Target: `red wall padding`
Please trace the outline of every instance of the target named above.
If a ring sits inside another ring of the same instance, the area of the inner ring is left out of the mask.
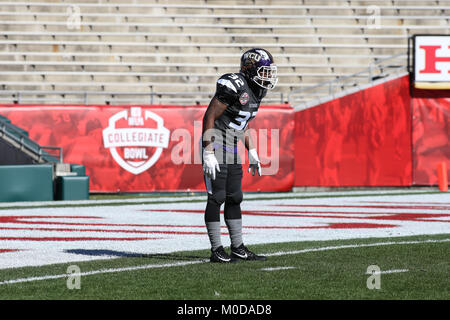
[[[288,191],[294,186],[391,186],[434,185],[438,184],[436,169],[439,162],[446,161],[450,176],[450,99],[448,93],[427,91],[410,96],[409,79],[405,76],[323,104],[306,110],[295,112],[286,105],[261,107],[255,120],[251,121],[251,127],[259,133],[258,137],[267,139],[267,152],[258,145],[265,175],[261,177],[251,177],[248,173],[244,164],[243,191]],[[155,164],[141,174],[133,174],[120,167],[103,144],[102,132],[107,127],[110,117],[124,110],[130,110],[131,106],[68,106],[4,105],[0,107],[0,114],[6,116],[16,125],[28,131],[31,138],[42,145],[63,146],[65,162],[84,164],[90,179],[90,192],[205,191],[201,165],[192,163],[198,155],[198,143],[201,133],[201,122],[206,106],[142,106],[142,110],[149,110],[163,118],[165,127],[170,131],[171,139],[168,146]],[[170,155],[179,151],[183,147],[187,147],[190,163],[175,164]],[[181,144],[179,138],[173,136],[176,129],[182,129],[191,137],[186,144]],[[148,148],[147,152],[150,156],[156,149]],[[272,146],[278,146],[278,150],[272,150]],[[126,126],[126,121],[117,125]],[[195,120],[198,126],[194,128]]]
[[[142,110],[148,110],[163,118],[165,127],[170,131],[171,139],[167,148],[163,150],[161,155],[155,164],[140,174],[133,174],[122,168],[113,158],[109,149],[104,148],[102,133],[108,125],[110,117],[124,110],[129,110],[131,106],[68,106],[2,105],[0,109],[0,113],[10,119],[12,123],[28,131],[30,137],[42,145],[63,147],[65,162],[85,165],[87,174],[90,178],[90,192],[119,192],[180,191],[205,191],[201,164],[194,164],[194,155],[198,152],[199,140],[201,136],[201,122],[206,106],[142,106]],[[244,165],[243,191],[286,191],[292,189],[294,178],[294,145],[293,141],[294,127],[293,109],[282,104],[281,106],[264,106],[260,108],[257,116],[251,123],[251,127],[260,132],[261,137],[268,137],[268,152],[260,151],[260,157],[263,164],[263,173],[268,172],[268,168],[277,169],[273,174],[254,177],[247,173],[248,164]],[[172,161],[171,152],[177,153],[184,146],[190,151],[186,154],[191,164],[176,164]],[[177,129],[181,129],[191,137],[186,144],[181,144],[181,138],[172,136]],[[279,148],[279,158],[271,149],[272,133],[271,129],[275,130],[274,141]],[[149,146],[146,151],[149,158],[157,148]],[[127,120],[117,121],[117,127],[127,127]],[[194,134],[194,121],[200,125]],[[275,141],[277,133],[280,141]],[[277,157],[280,163],[275,163]]]
[[[295,186],[407,186],[412,184],[411,122],[409,86],[408,77],[405,76],[323,104],[303,111],[296,112],[295,117],[296,122],[295,139]]]
[[[438,185],[437,171],[437,167],[440,162],[446,162],[448,171],[448,177],[450,174],[450,98],[435,97],[434,94],[439,95],[443,92],[430,92],[428,97],[414,97],[412,105],[413,107],[413,146],[414,170],[413,175],[414,179],[413,183],[419,185]]]

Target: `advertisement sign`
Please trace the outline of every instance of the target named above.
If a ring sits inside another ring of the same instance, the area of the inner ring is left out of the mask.
[[[413,38],[413,69],[414,87],[421,89],[450,89],[450,35],[415,35]]]
[[[0,114],[8,118],[15,125],[29,132],[29,137],[41,145],[63,147],[64,162],[86,165],[86,174],[90,177],[90,192],[134,192],[205,191],[201,155],[199,148],[202,134],[202,121],[206,106],[147,106],[53,105],[2,105],[0,109]],[[284,105],[277,106],[263,106],[259,108],[257,117],[251,121],[251,133],[258,151],[262,166],[262,177],[247,174],[248,158],[244,146],[240,144],[239,152],[244,168],[243,191],[287,191],[292,189],[294,177],[294,119],[292,107]]]

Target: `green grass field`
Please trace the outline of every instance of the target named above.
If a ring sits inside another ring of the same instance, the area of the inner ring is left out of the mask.
[[[226,300],[247,299],[251,300],[346,299],[395,299],[450,300],[450,233],[441,235],[388,238],[354,239],[334,241],[295,242],[248,246],[256,252],[271,254],[266,262],[244,262],[229,264],[212,264],[208,262],[209,250],[121,258],[74,263],[0,270],[0,299],[50,299],[55,300],[100,299],[197,300]],[[74,264],[78,265],[82,273],[93,272],[80,278],[80,289],[68,289],[67,284],[68,280],[67,267]],[[368,289],[367,280],[371,275],[366,273],[369,265],[378,265],[382,271],[393,272],[380,275],[380,289]],[[55,276],[44,280],[40,277]],[[22,282],[16,279],[27,279]]]

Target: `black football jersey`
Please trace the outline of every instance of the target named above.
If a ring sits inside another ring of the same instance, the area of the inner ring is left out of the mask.
[[[242,139],[244,131],[247,127],[249,122],[256,116],[262,99],[265,96],[266,90],[251,87],[242,73],[229,73],[222,76],[218,79],[217,83],[215,96],[220,102],[224,103],[227,107],[223,114],[216,120],[214,127],[222,132],[223,139],[225,139],[224,144],[230,147],[235,147],[238,140]]]

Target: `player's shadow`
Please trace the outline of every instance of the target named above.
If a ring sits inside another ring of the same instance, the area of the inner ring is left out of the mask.
[[[161,253],[147,254],[127,252],[111,250],[103,249],[68,249],[63,252],[74,254],[103,257],[107,256],[108,257],[120,257],[141,258],[145,258],[163,260],[181,260],[202,259],[206,256],[185,255],[173,253]]]

